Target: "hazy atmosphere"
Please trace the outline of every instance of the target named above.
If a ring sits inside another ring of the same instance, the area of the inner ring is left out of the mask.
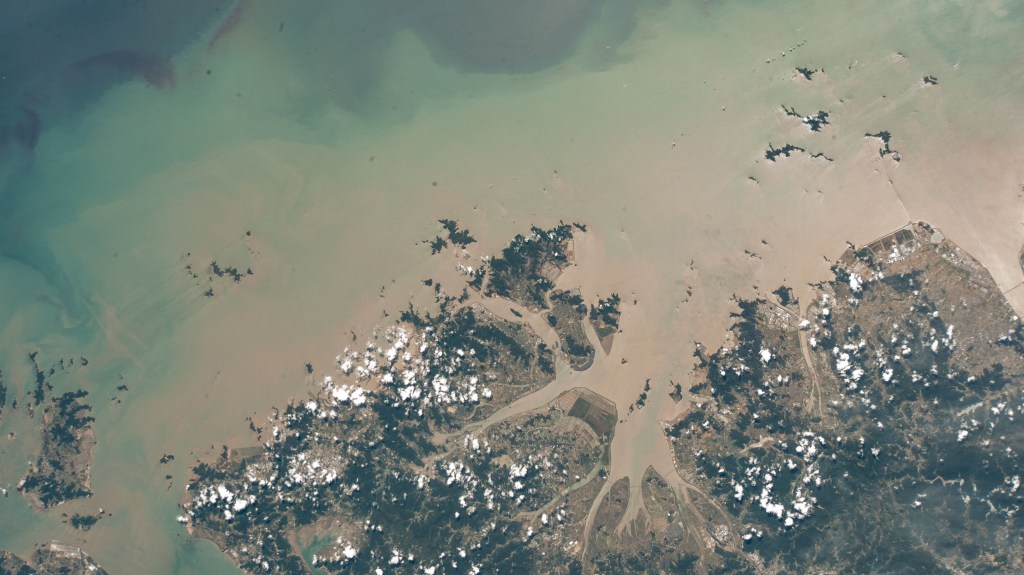
[[[258,445],[247,417],[260,426],[274,407],[313,396],[343,349],[389,325],[411,303],[433,310],[427,277],[455,287],[463,264],[475,266],[531,227],[578,221],[588,229],[573,240],[574,261],[556,280],[558,288],[576,288],[588,304],[613,292],[622,295],[621,336],[584,372],[561,366],[552,384],[504,409],[520,411],[542,407],[569,389],[586,387],[615,403],[619,416],[610,448],[609,480],[631,478],[633,511],[645,471],[650,465],[670,483],[680,482],[663,429],[696,406],[668,398],[669,381],[691,387],[697,342],[714,351],[725,341],[739,299],[763,297],[784,284],[806,305],[848,244],[863,245],[911,222],[926,221],[982,263],[1018,314],[1024,315],[1020,252],[1024,239],[1024,1],[823,2],[538,0],[498,1],[158,2],[31,2],[8,6],[0,30],[0,361],[7,407],[0,406],[0,546],[24,557],[51,538],[82,547],[110,573],[238,574],[232,559],[176,521],[193,464],[231,447]],[[57,394],[84,388],[95,420],[90,496],[40,511],[16,490],[40,447],[40,414],[27,411],[36,379],[30,353],[41,368],[75,358],[48,378]],[[430,254],[439,219],[455,220],[478,240],[464,250]],[[61,514],[98,512],[106,515],[88,532],[73,528]],[[649,380],[660,386],[642,411],[624,414]],[[211,262],[240,271],[240,280],[206,271]],[[482,302],[494,314],[515,322],[507,306]],[[556,338],[541,320],[533,329],[554,347]]]

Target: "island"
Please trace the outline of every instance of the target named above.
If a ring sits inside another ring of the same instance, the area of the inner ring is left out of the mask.
[[[8,551],[0,550],[0,574],[21,575],[49,575],[53,574],[68,575],[107,575],[107,571],[102,568],[80,547],[63,544],[57,541],[52,541],[47,544],[37,546],[30,559],[26,560]]]
[[[17,488],[24,495],[38,508],[48,508],[70,500],[91,496],[90,476],[93,452],[96,444],[95,434],[92,428],[91,406],[81,401],[89,393],[84,390],[77,390],[50,398],[43,411],[42,442],[40,452],[25,478],[20,481]]]

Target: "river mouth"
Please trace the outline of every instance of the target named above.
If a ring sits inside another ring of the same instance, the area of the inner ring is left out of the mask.
[[[456,263],[431,257],[423,241],[436,233],[435,220],[453,217],[477,235],[477,255],[498,253],[510,236],[566,219],[589,224],[558,286],[579,289],[588,302],[614,292],[623,297],[621,329],[607,355],[600,348],[586,371],[561,373],[553,390],[583,385],[615,402],[619,415],[612,455],[613,477],[642,478],[651,465],[667,480],[673,472],[662,426],[694,408],[668,396],[674,384],[688,390],[696,342],[715,350],[729,328],[736,303],[788,285],[803,304],[848,244],[865,244],[913,220],[927,220],[981,261],[1020,314],[1024,309],[1020,261],[1024,134],[1015,97],[1024,82],[1007,58],[1020,53],[1019,15],[1010,6],[937,7],[871,2],[837,11],[808,2],[773,8],[739,3],[639,7],[633,25],[612,26],[593,10],[582,25],[565,18],[551,22],[579,37],[559,36],[543,58],[512,63],[483,71],[452,63],[469,59],[449,49],[447,61],[414,31],[390,29],[388,45],[352,42],[353,58],[332,69],[328,51],[305,51],[310,43],[290,33],[310,29],[312,41],[343,43],[307,9],[286,15],[253,6],[226,29],[211,15],[210,31],[177,37],[160,62],[116,54],[75,69],[69,81],[99,69],[78,91],[84,104],[26,97],[4,109],[0,206],[0,366],[10,393],[0,426],[0,485],[13,489],[38,451],[39,421],[10,406],[34,378],[27,355],[90,357],[92,365],[53,382],[58,391],[89,389],[97,422],[91,499],[73,504],[72,513],[112,512],[88,533],[89,552],[113,572],[232,573],[232,566],[205,542],[189,542],[174,518],[191,462],[249,442],[248,421],[262,422],[271,406],[308,394],[306,362],[320,375],[342,348],[412,302],[429,302],[419,283]],[[54,514],[39,514],[14,493],[0,501],[0,546],[27,554],[38,541],[86,539]],[[813,132],[801,119],[826,110],[829,122]],[[240,281],[212,272],[213,261],[240,272]],[[652,399],[629,414],[649,379]],[[33,79],[26,95],[62,84]],[[765,151],[789,146],[792,154],[765,158]],[[150,73],[173,69],[174,85]],[[134,538],[146,544],[126,551],[121,542]]]

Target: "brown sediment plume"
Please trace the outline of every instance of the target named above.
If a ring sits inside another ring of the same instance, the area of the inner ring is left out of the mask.
[[[1024,307],[1018,251],[1024,239],[1020,218],[1021,152],[1024,147],[1016,101],[1020,76],[993,73],[1004,41],[994,26],[987,42],[964,44],[965,65],[933,57],[924,70],[942,77],[941,89],[920,90],[920,70],[899,71],[885,45],[896,26],[911,31],[899,38],[914,67],[933,48],[918,26],[907,26],[909,9],[892,3],[848,8],[865,16],[838,35],[834,10],[798,5],[731,12],[725,4],[713,19],[690,13],[684,2],[663,17],[642,20],[628,63],[595,73],[473,80],[445,76],[445,103],[422,102],[422,112],[403,126],[376,132],[317,114],[316,124],[345,136],[325,145],[284,139],[243,140],[253,132],[214,138],[200,126],[180,145],[196,152],[167,171],[131,176],[125,196],[72,222],[57,236],[72,274],[78,261],[95,276],[80,288],[103,295],[126,328],[106,326],[138,356],[140,388],[122,428],[140,431],[148,450],[185,453],[215,438],[231,443],[244,418],[305,390],[292,374],[304,361],[327,365],[355,327],[361,344],[385,308],[395,318],[420,280],[437,275],[414,245],[434,218],[453,217],[466,224],[492,254],[514,233],[566,217],[586,222],[593,230],[577,238],[577,266],[564,271],[560,286],[579,287],[586,302],[618,292],[622,297],[622,331],[608,355],[600,353],[586,373],[560,372],[545,394],[579,384],[607,395],[620,409],[609,478],[638,478],[652,464],[685,500],[701,498],[670,473],[661,425],[696,407],[691,401],[666,401],[668,379],[689,389],[694,341],[714,350],[729,327],[735,298],[753,298],[786,283],[807,306],[811,283],[828,278],[830,258],[914,219],[928,220],[984,264],[1020,314]],[[166,270],[180,250],[218,245],[222,229],[234,234],[256,224],[266,230],[264,274],[222,296],[206,301]],[[132,531],[148,541],[164,541],[148,489],[152,479],[130,468],[98,469],[98,494],[122,516],[139,515]],[[779,101],[808,110],[829,109],[830,125],[810,136],[804,126],[778,126]],[[809,41],[798,53],[770,66],[760,64],[797,17],[806,22]],[[295,70],[281,70],[296,92],[269,102],[272,115],[253,110],[246,123],[279,122],[303,85]],[[109,166],[111,133],[100,131],[86,148],[71,140],[83,166]],[[768,141],[798,145],[836,160],[830,163],[798,155],[771,163],[762,159]],[[141,127],[152,111],[135,102],[112,99],[103,113]],[[897,165],[862,134],[888,129],[904,159]],[[118,242],[138,247],[114,261],[102,240],[116,225]],[[228,116],[235,97],[228,103],[211,92],[204,114]],[[647,406],[626,416],[648,377],[653,386]],[[791,82],[792,64],[820,70],[811,82]],[[378,302],[376,288],[394,277],[399,285]],[[108,556],[126,557],[118,538],[106,541]],[[444,194],[419,192],[437,178],[444,182]],[[145,547],[146,558],[167,558],[168,549]],[[122,449],[126,440],[108,433],[104,445]],[[164,313],[177,315],[171,334],[162,330]],[[461,90],[472,96],[452,106],[450,95]],[[196,425],[180,426],[181,413],[188,413]],[[129,333],[152,346],[135,348]],[[217,150],[201,148],[205,138],[217,142]],[[686,37],[688,27],[713,27]],[[543,398],[522,398],[524,407]]]
[[[486,428],[505,420],[542,407],[569,390],[582,387],[610,401],[615,405],[619,419],[611,438],[609,478],[592,504],[585,524],[584,556],[597,511],[612,485],[623,478],[629,481],[628,501],[623,515],[615,527],[616,534],[620,535],[642,519],[644,506],[641,492],[644,474],[651,468],[667,481],[672,489],[686,501],[694,489],[676,471],[671,447],[663,431],[663,423],[677,418],[691,408],[690,402],[674,403],[668,395],[668,382],[671,377],[685,379],[691,357],[680,355],[679,340],[672,335],[672,326],[661,325],[650,315],[655,309],[631,300],[624,303],[620,324],[627,335],[618,340],[619,345],[607,354],[595,353],[590,367],[585,371],[575,371],[560,360],[556,381],[499,410],[476,427]],[[627,262],[624,269],[617,270],[600,250],[600,240],[595,232],[576,234],[574,241],[576,261],[556,279],[558,289],[582,287],[585,294],[594,293],[598,278],[633,277],[640,281],[651,280],[652,270]],[[554,346],[557,336],[540,314],[499,298],[480,298],[475,303],[510,321],[526,321],[549,345]],[[645,381],[656,380],[642,408],[632,410]],[[591,322],[583,321],[585,334],[593,346],[601,345]],[[645,290],[645,298],[656,295]],[[511,305],[517,314],[506,311]],[[628,356],[636,360],[623,362]]]

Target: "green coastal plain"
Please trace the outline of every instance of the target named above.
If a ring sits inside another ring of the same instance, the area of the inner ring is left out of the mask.
[[[0,35],[0,548],[41,570],[51,561],[100,566],[110,573],[239,574],[243,524],[196,511],[198,492],[244,478],[244,469],[283,454],[271,430],[291,411],[319,413],[342,384],[366,386],[369,408],[348,396],[337,408],[354,443],[401,428],[413,454],[387,443],[380,474],[433,480],[411,524],[451,535],[450,541],[416,540],[417,549],[450,555],[399,561],[391,572],[470,573],[472,559],[455,566],[446,544],[470,539],[465,523],[423,517],[460,507],[445,490],[446,464],[470,456],[472,437],[494,443],[495,459],[477,461],[476,473],[509,473],[530,448],[573,469],[565,478],[536,484],[517,512],[503,503],[504,548],[486,548],[481,572],[695,573],[794,572],[1018,572],[1024,562],[1016,514],[1021,420],[1024,210],[1024,2],[485,1],[303,2],[281,4],[246,2],[31,3],[7,9]],[[381,401],[407,401],[391,383],[342,365],[373,341],[377,360],[403,325],[415,339],[447,333],[440,350],[475,352],[449,376],[507,379],[459,406],[383,410]],[[259,508],[287,525],[279,572],[314,572],[313,557],[353,544],[356,560],[332,563],[321,572],[370,572],[390,559],[368,555],[393,543],[364,535],[384,500],[358,500],[355,475],[344,487],[353,498],[316,511]],[[813,502],[792,482],[742,479],[790,473],[789,463],[827,483]],[[833,464],[798,455],[804,431]],[[870,556],[880,540],[916,554]],[[769,482],[785,495],[751,503]],[[566,540],[545,533],[565,516]],[[872,466],[878,456],[915,464]],[[317,440],[288,454],[337,444]]]

